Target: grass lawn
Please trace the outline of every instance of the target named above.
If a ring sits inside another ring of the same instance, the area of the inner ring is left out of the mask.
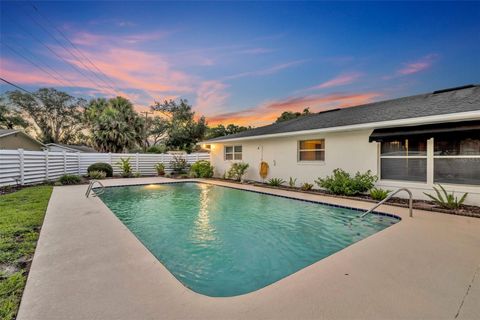
[[[32,259],[47,206],[52,190],[52,186],[36,186],[22,189],[16,192],[4,195],[0,195],[0,319],[14,319],[18,310],[22,294],[26,281],[29,267]]]

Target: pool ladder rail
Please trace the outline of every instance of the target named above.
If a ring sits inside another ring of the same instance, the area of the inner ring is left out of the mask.
[[[93,192],[92,196],[95,197],[104,193],[105,192],[105,188],[103,184],[100,181],[96,180],[91,180],[88,187],[86,192],[85,195],[88,198],[90,195],[93,190],[94,192]],[[93,189],[93,188],[96,183],[100,186],[101,190],[100,188],[99,192],[94,191]]]
[[[409,217],[413,217],[413,197],[412,193],[409,189],[405,188],[400,188],[392,192],[384,199],[378,203],[373,207],[369,210],[359,216],[359,218],[362,218],[374,211],[377,208],[393,197],[396,194],[402,191],[404,191],[408,193],[409,197]]]

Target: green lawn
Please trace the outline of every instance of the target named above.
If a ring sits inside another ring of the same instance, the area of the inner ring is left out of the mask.
[[[21,189],[21,190],[10,194],[0,195],[0,319],[14,319],[18,310],[22,294],[26,281],[29,266],[34,253],[41,226],[43,222],[44,216],[52,190],[52,186],[37,186]]]

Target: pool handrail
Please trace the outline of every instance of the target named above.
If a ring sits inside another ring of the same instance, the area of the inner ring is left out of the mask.
[[[95,183],[99,184],[101,188],[99,193],[95,192],[93,193],[93,197],[95,197],[104,193],[105,189],[104,185],[98,180],[91,180],[88,187],[86,192],[85,195],[87,198],[89,197]]]
[[[413,197],[412,193],[409,189],[405,188],[400,188],[392,192],[384,199],[378,203],[373,207],[369,210],[359,216],[359,218],[363,218],[364,217],[368,214],[372,212],[381,205],[383,204],[390,199],[396,194],[402,191],[408,192],[409,196],[409,217],[413,217]]]

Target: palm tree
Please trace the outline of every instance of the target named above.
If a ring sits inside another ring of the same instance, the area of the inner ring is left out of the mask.
[[[107,100],[102,98],[92,100],[84,112],[84,118],[91,134],[91,138],[93,143],[99,151],[116,153],[120,152],[124,152],[135,148],[142,143],[144,122],[140,116],[134,111],[132,103],[128,100],[122,97],[118,97]]]

